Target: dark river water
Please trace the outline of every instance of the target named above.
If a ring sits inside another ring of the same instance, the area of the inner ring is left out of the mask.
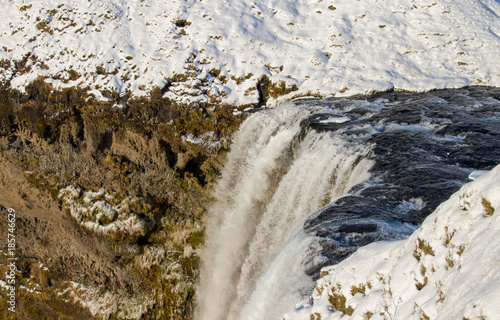
[[[329,131],[354,136],[373,145],[371,157],[374,161],[370,180],[356,186],[356,194],[341,198],[306,221],[305,226],[307,232],[324,238],[322,255],[326,258],[324,264],[333,264],[344,258],[357,247],[378,240],[391,238],[391,231],[386,229],[388,224],[403,222],[417,225],[441,203],[464,184],[472,170],[490,169],[500,162],[500,90],[496,88],[470,88],[455,90],[441,90],[418,94],[395,92],[383,93],[367,98],[366,104],[347,99],[321,100],[325,105],[341,110],[351,120],[340,124],[324,123],[329,115],[314,114],[303,123],[317,131]],[[310,272],[317,275],[318,265]],[[297,103],[318,103],[312,101],[296,102]]]

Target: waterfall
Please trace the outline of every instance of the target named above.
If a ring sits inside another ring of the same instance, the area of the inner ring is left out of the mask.
[[[202,266],[198,297],[199,302],[196,318],[200,320],[246,319],[272,319],[279,316],[292,302],[300,300],[301,292],[312,287],[312,280],[305,275],[305,268],[302,262],[306,260],[309,248],[315,242],[301,230],[304,219],[313,212],[348,192],[353,186],[367,179],[372,162],[366,159],[371,147],[339,134],[310,130],[300,124],[313,113],[331,113],[335,111],[319,106],[288,103],[274,109],[255,113],[243,123],[236,135],[221,177],[214,193],[216,201],[209,210],[207,221],[206,244],[202,254]]]
[[[306,306],[314,285],[313,277],[317,277],[322,266],[339,263],[358,248],[374,241],[403,239],[413,232],[425,217],[466,182],[470,171],[494,167],[500,157],[498,89],[469,88],[423,93],[387,92],[368,97],[317,99],[302,99],[285,104],[275,109],[256,112],[246,119],[235,136],[231,150],[214,194],[215,200],[208,213],[205,244],[203,248],[196,320],[277,320],[298,302],[297,309]]]

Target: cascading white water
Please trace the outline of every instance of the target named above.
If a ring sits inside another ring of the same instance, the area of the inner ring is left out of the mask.
[[[354,185],[367,179],[371,161],[365,160],[369,147],[347,141],[341,137],[328,132],[322,133],[311,131],[302,136],[300,121],[321,108],[298,106],[290,103],[273,110],[254,114],[244,122],[236,136],[221,178],[215,192],[216,201],[210,210],[207,223],[206,244],[202,256],[201,280],[198,292],[199,303],[196,318],[202,320],[243,319],[271,319],[282,311],[278,306],[280,301],[296,298],[299,291],[310,284],[311,280],[305,277],[300,280],[288,272],[294,268],[301,268],[301,262],[306,254],[304,250],[311,242],[300,229],[300,222],[312,212],[344,194]]]

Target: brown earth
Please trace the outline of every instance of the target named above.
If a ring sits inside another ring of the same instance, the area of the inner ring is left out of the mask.
[[[106,241],[88,234],[79,227],[61,208],[59,203],[55,202],[47,192],[34,187],[28,183],[26,178],[27,174],[3,156],[0,156],[0,192],[1,224],[2,236],[0,240],[0,246],[5,253],[7,246],[7,208],[13,208],[16,212],[16,224],[15,228],[16,244],[17,268],[22,271],[17,280],[21,282],[21,278],[27,279],[34,277],[37,283],[42,284],[41,292],[47,290],[52,291],[61,290],[65,284],[63,279],[80,279],[80,282],[101,286],[139,287],[142,283],[138,277],[124,272],[111,263],[115,256],[114,251]],[[36,296],[20,294],[24,296],[16,307],[18,319],[57,319],[62,312],[66,314],[63,318],[70,319],[90,319],[94,318],[87,312],[75,305],[68,306],[62,301],[51,299],[47,301],[45,295]],[[50,270],[50,274],[42,272],[39,261]],[[6,259],[2,259],[2,264],[7,264]],[[10,314],[4,311],[4,318]]]

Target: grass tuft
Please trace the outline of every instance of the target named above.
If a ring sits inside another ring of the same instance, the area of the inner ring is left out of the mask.
[[[354,310],[355,309],[350,306],[346,307],[346,302],[347,300],[345,296],[339,292],[341,288],[341,284],[337,284],[337,287],[333,289],[332,293],[328,295],[328,299],[329,303],[333,306],[335,310],[340,311],[346,314],[351,315],[353,314]]]
[[[484,212],[486,216],[492,216],[495,210],[492,206],[490,202],[484,198],[483,197],[481,202],[485,210]]]
[[[430,255],[434,256],[435,254],[432,248],[425,240],[418,238],[417,241],[417,245],[414,251],[414,257],[417,258],[417,259],[419,262],[423,254],[426,255]]]

